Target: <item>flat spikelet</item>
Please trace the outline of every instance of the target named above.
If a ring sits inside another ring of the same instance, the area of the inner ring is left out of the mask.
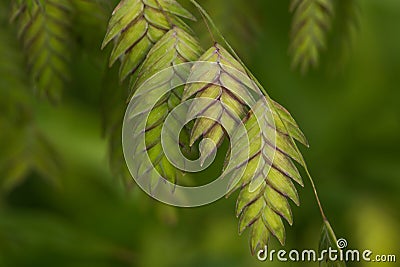
[[[220,44],[216,44],[202,55],[199,60],[201,62],[208,62],[215,63],[215,67],[208,69],[201,67],[204,64],[194,64],[189,80],[195,78],[202,82],[188,84],[185,89],[183,99],[183,101],[195,95],[198,98],[207,98],[215,100],[213,104],[207,107],[203,107],[199,106],[199,102],[196,102],[192,105],[191,110],[196,110],[199,115],[210,117],[214,113],[218,113],[217,119],[221,121],[224,120],[229,120],[229,128],[234,129],[238,123],[246,114],[248,109],[242,99],[244,95],[248,95],[247,88],[239,81],[234,77],[238,75],[234,72],[246,73],[244,69],[238,61],[227,52]],[[192,131],[190,144],[192,145],[201,137],[211,139],[216,146],[207,146],[203,147],[202,155],[204,160],[214,152],[220,146],[224,139],[225,133],[223,128],[218,121],[207,118],[199,118],[196,121]],[[220,106],[221,102],[225,106]],[[232,91],[233,87],[237,90]]]
[[[141,69],[136,83],[132,91],[136,90],[146,81],[156,73],[172,66],[172,67],[182,63],[194,61],[201,55],[202,51],[196,39],[194,38],[184,30],[175,26],[161,38],[149,53]],[[163,151],[161,139],[162,128],[165,120],[169,114],[175,107],[181,103],[183,89],[183,85],[169,92],[160,99],[151,112],[147,121],[146,128],[146,148],[154,167],[162,177],[175,184],[181,175],[181,170],[174,167],[168,160]],[[182,148],[188,147],[189,134],[187,128],[182,132],[181,143]],[[158,177],[150,176],[150,181],[149,185],[152,192],[159,182]],[[168,82],[166,79],[165,83],[168,87]],[[182,84],[187,81],[182,80]]]
[[[12,21],[16,21],[18,28],[18,36],[22,43],[26,56],[28,65],[34,85],[35,91],[39,96],[46,97],[53,101],[60,100],[63,88],[69,72],[67,63],[70,56],[69,45],[69,34],[71,6],[69,0],[42,0],[40,1],[32,0],[26,1],[15,1],[13,4],[13,11],[11,17]]]
[[[291,42],[289,50],[293,57],[292,66],[295,68],[299,67],[304,74],[312,66],[317,66],[319,62],[319,55],[321,51],[326,48],[327,37],[327,33],[330,29],[334,10],[333,0],[292,0],[290,10],[294,13],[291,31]]]
[[[125,0],[120,2],[114,11],[109,23],[108,29],[102,46],[103,48],[114,39],[114,47],[110,59],[110,65],[112,65],[119,59],[121,60],[120,75],[120,79],[124,80],[131,74],[135,73],[145,59],[150,50],[157,41],[175,25],[183,29],[189,30],[188,26],[179,18],[195,19],[192,15],[178,4],[175,0]]]
[[[239,233],[242,234],[248,227],[250,231],[250,247],[253,254],[266,245],[271,236],[275,236],[283,245],[285,241],[284,219],[292,226],[293,218],[288,200],[292,200],[296,205],[301,204],[293,181],[303,186],[302,178],[292,160],[303,164],[302,156],[298,152],[292,139],[293,135],[302,143],[307,145],[307,141],[290,114],[278,104],[272,101],[268,101],[275,122],[276,134],[271,136],[265,132],[269,129],[261,129],[258,122],[266,118],[260,109],[261,99],[252,109],[244,121],[250,144],[251,153],[247,164],[239,163],[238,169],[244,166],[245,170],[239,181],[232,181],[231,193],[239,188],[240,192],[236,206],[236,214],[239,218]],[[263,181],[255,188],[251,187],[252,181],[259,181]],[[236,158],[240,155],[232,155],[228,153],[227,157]],[[273,146],[275,140],[270,140],[273,136],[276,140],[276,147]],[[275,150],[273,154],[269,153],[271,149]],[[289,128],[285,125],[291,125],[289,130]]]

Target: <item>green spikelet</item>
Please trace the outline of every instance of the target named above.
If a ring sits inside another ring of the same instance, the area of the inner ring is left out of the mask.
[[[239,218],[239,233],[242,234],[248,227],[250,230],[250,247],[253,254],[258,250],[264,248],[271,236],[275,236],[283,245],[285,241],[285,231],[283,220],[285,220],[292,226],[293,218],[289,203],[287,199],[291,199],[296,205],[299,205],[299,198],[293,182],[294,181],[303,186],[302,178],[293,162],[293,159],[303,165],[303,160],[291,138],[294,137],[307,146],[307,142],[294,120],[289,113],[278,104],[272,101],[268,101],[269,105],[272,109],[273,117],[275,121],[276,133],[276,143],[275,154],[273,157],[265,152],[265,145],[270,146],[274,140],[268,140],[268,135],[262,133],[267,129],[260,129],[256,115],[260,106],[259,102],[253,108],[245,120],[245,126],[247,131],[250,144],[250,157],[243,175],[239,181],[233,183],[230,193],[240,188],[240,193],[237,201],[236,210],[236,214]],[[253,191],[250,187],[251,181],[262,179],[262,183]],[[265,168],[257,169],[257,166],[269,166],[271,167],[268,171]],[[236,157],[239,155],[230,155],[229,152],[227,157]],[[290,124],[290,128],[286,126]]]
[[[193,19],[195,18],[174,0],[122,0],[114,11],[102,46],[103,48],[114,39],[114,47],[110,59],[110,65],[112,65],[119,59],[121,60],[120,75],[120,79],[123,80],[131,74],[135,73],[145,59],[153,45],[167,32],[175,25],[183,29],[189,29],[179,17]]]
[[[242,119],[247,113],[247,106],[242,102],[241,98],[248,93],[247,90],[241,82],[235,79],[236,73],[231,72],[238,71],[245,74],[246,72],[239,62],[232,57],[229,52],[224,49],[221,45],[216,44],[202,55],[199,60],[200,61],[215,63],[216,67],[205,71],[203,68],[197,69],[197,65],[194,65],[191,76],[196,77],[204,81],[210,81],[207,83],[191,83],[185,88],[183,100],[186,100],[194,95],[198,98],[208,98],[216,100],[215,104],[210,106],[205,109],[201,107],[196,103],[193,103],[192,110],[201,110],[202,115],[210,115],[217,112],[218,116],[221,120],[225,117],[230,118],[238,118]],[[190,144],[193,145],[200,137],[207,138],[213,141],[216,147],[207,146],[203,147],[202,156],[204,160],[214,152],[216,148],[220,146],[224,139],[225,133],[221,125],[216,121],[206,118],[199,118],[196,121],[192,131]],[[237,123],[233,119],[229,128],[233,129]],[[221,108],[218,102],[225,104],[227,108]],[[231,91],[232,87],[236,89],[236,93]]]
[[[319,62],[319,54],[326,46],[327,36],[326,36],[331,26],[331,22],[334,11],[332,0],[292,0],[291,6],[291,10],[294,14],[291,32],[291,36],[290,53],[292,54],[293,58],[292,64],[294,68],[299,67],[304,74],[312,66],[317,66]]]
[[[194,38],[184,30],[175,26],[161,38],[149,53],[139,73],[139,76],[133,90],[134,91],[138,88],[148,79],[158,72],[175,65],[196,60],[201,55],[202,51],[196,39]],[[175,184],[181,175],[181,171],[174,167],[168,160],[163,151],[161,140],[161,135],[163,124],[171,110],[181,103],[182,95],[184,86],[181,86],[169,92],[160,99],[150,114],[146,126],[146,146],[153,165],[161,176]],[[181,138],[181,146],[188,147],[189,133],[183,130]],[[150,181],[151,190],[159,183],[158,178],[154,178],[154,181]],[[182,80],[183,83],[187,81]]]
[[[18,36],[23,44],[23,48],[27,58],[28,67],[31,73],[36,93],[42,97],[48,97],[51,101],[56,101],[60,100],[63,88],[68,77],[68,62],[70,55],[68,44],[69,37],[70,17],[71,8],[69,0],[42,0],[40,1],[32,0],[26,1],[14,1],[11,21],[16,21],[18,28]]]

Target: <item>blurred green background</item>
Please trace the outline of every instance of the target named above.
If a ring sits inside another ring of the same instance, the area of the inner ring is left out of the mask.
[[[105,4],[105,16],[96,16],[96,22],[78,18],[76,27],[83,27],[75,36],[77,45],[72,46],[71,75],[61,103],[54,105],[19,92],[18,88],[26,85],[24,69],[14,69],[8,62],[23,62],[14,30],[8,20],[8,1],[1,0],[0,71],[1,106],[0,125],[0,266],[58,266],[62,267],[151,266],[318,266],[318,263],[260,263],[250,255],[246,234],[240,237],[237,233],[237,221],[234,215],[235,197],[221,200],[209,206],[192,209],[171,208],[158,203],[134,186],[128,190],[121,179],[110,171],[108,159],[108,142],[103,133],[103,114],[111,117],[107,108],[124,104],[124,95],[118,96],[119,84],[107,88],[106,77],[116,71],[106,69],[109,51],[100,51],[100,45],[105,32],[108,17],[117,0]],[[400,86],[400,0],[359,0],[361,11],[359,32],[355,38],[351,53],[344,57],[336,34],[331,35],[327,51],[323,52],[319,68],[304,75],[292,69],[288,52],[291,17],[288,11],[289,1],[261,0],[201,0],[200,2],[210,13],[243,60],[265,87],[272,98],[290,110],[307,136],[311,147],[301,149],[315,179],[327,214],[339,238],[347,238],[350,248],[369,249],[376,254],[399,254],[400,218]],[[310,186],[307,181],[305,188],[298,188],[302,203],[300,207],[293,207],[295,222],[293,227],[287,226],[287,249],[317,248],[322,223]],[[33,166],[53,166],[54,169],[36,167],[28,170],[23,175],[6,173],[4,165],[15,154],[11,144],[30,143],[32,145],[14,161],[16,172],[24,172],[21,168],[32,161]],[[36,154],[36,135],[21,133],[21,129],[38,132],[54,147],[50,154]],[[348,266],[399,266],[395,263],[349,263]],[[43,155],[51,162],[37,163],[36,159]],[[211,44],[207,36],[201,36],[206,46]],[[22,128],[22,122],[29,120],[31,124]],[[22,103],[29,103],[29,109],[22,108]],[[9,181],[10,177],[19,177],[18,181]],[[273,248],[281,248],[273,242]],[[17,113],[8,112],[16,108]]]

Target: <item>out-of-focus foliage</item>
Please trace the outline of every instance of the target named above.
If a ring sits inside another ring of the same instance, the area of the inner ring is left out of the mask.
[[[0,266],[8,267],[35,266],[105,266],[266,266],[318,266],[314,263],[260,263],[250,256],[244,238],[231,234],[237,230],[237,222],[232,220],[234,199],[217,202],[211,206],[190,210],[167,208],[157,204],[135,187],[129,195],[108,170],[107,143],[101,136],[101,110],[109,110],[104,103],[113,106],[121,103],[123,114],[127,91],[113,104],[113,90],[118,90],[118,70],[114,68],[115,75],[103,76],[107,63],[106,53],[99,51],[101,38],[105,33],[107,21],[101,20],[102,27],[89,16],[77,18],[87,20],[89,26],[73,29],[75,44],[71,47],[71,81],[64,93],[63,102],[56,107],[35,100],[30,91],[29,75],[25,74],[23,58],[13,30],[14,26],[7,23],[10,1],[1,0],[0,71],[0,136],[7,132],[3,120],[16,122],[18,106],[27,106],[36,129],[51,142],[62,160],[62,170],[50,176],[61,183],[61,188],[43,181],[44,175],[37,171],[30,172],[7,193],[2,192],[0,198]],[[217,24],[234,36],[246,36],[249,32],[236,22],[246,9],[253,15],[252,39],[236,40],[234,46],[250,68],[268,89],[272,97],[290,109],[307,135],[312,148],[303,151],[320,191],[338,238],[346,238],[351,248],[370,249],[376,254],[394,254],[400,249],[397,238],[400,234],[398,209],[400,186],[400,141],[399,78],[400,64],[400,36],[396,34],[400,16],[400,3],[396,1],[358,1],[363,16],[358,19],[361,30],[354,39],[352,54],[347,57],[347,64],[337,67],[333,53],[340,52],[336,45],[336,22],[345,20],[343,13],[336,11],[332,29],[333,35],[327,39],[328,50],[321,54],[320,68],[303,77],[290,69],[291,60],[287,52],[291,16],[288,12],[288,1],[258,0],[252,2],[235,0],[237,8],[229,10],[232,1],[220,0],[214,10],[207,8],[213,16],[221,14]],[[297,221],[286,241],[286,249],[316,248],[320,231],[319,213],[313,204],[292,210]],[[315,201],[309,189],[299,191],[303,204]],[[0,166],[10,157],[3,149],[8,140],[0,141]],[[109,10],[115,6],[117,1],[99,1],[100,5]],[[347,265],[361,267],[374,266],[378,264],[360,262]],[[18,124],[10,133],[15,136],[23,128]],[[102,88],[109,80],[112,85],[101,93]],[[280,245],[273,242],[271,248],[281,249]],[[390,267],[398,263],[385,263]],[[1,170],[1,182],[5,175]],[[115,160],[123,167],[121,160]]]
[[[336,13],[340,19],[334,20],[332,27],[332,34],[329,36],[328,41],[329,45],[328,62],[332,65],[331,70],[334,74],[341,71],[346,65],[351,55],[354,48],[355,42],[360,31],[362,30],[360,26],[361,9],[358,0],[336,0]]]
[[[258,44],[254,41],[258,38],[261,31],[261,26],[258,21],[267,14],[260,12],[253,12],[262,6],[262,1],[254,1],[249,4],[245,5],[242,0],[231,0],[227,6],[225,1],[203,0],[198,1],[201,5],[211,16],[219,29],[231,44],[239,53],[243,59],[244,59],[251,55],[251,49]],[[200,22],[193,26],[195,30],[199,35],[200,40],[208,46],[210,45],[210,33],[204,30],[204,23]],[[246,40],[247,48],[242,45],[243,40]],[[196,15],[198,12],[193,11]]]
[[[13,1],[13,6],[10,20],[18,25],[18,37],[21,41],[27,59],[26,62],[31,74],[35,92],[42,97],[46,97],[53,101],[59,101],[61,97],[61,93],[69,73],[66,61],[69,61],[69,35],[71,11],[71,4],[69,0],[54,1],[52,0],[44,0],[40,1],[34,0],[29,0],[25,1]]]
[[[27,67],[29,71],[34,92],[41,97],[46,98],[53,102],[59,102],[62,96],[62,92],[70,80],[71,66],[71,48],[78,42],[89,42],[91,36],[88,32],[103,30],[104,25],[102,23],[106,18],[106,12],[105,4],[98,0],[16,0],[12,1],[12,8],[10,18],[11,22],[16,25],[18,38],[21,41],[22,49],[25,55]],[[91,43],[92,46],[99,45],[95,43]]]
[[[337,62],[342,64],[350,54],[353,41],[359,29],[359,24],[360,10],[358,0],[291,0],[290,10],[293,14],[293,20],[291,28],[291,42],[289,50],[292,56],[292,67],[297,68],[298,66],[303,74],[307,72],[312,67],[318,67],[320,60],[322,51],[326,51],[335,57]],[[330,38],[334,40],[333,44],[329,45]]]
[[[36,127],[32,107],[32,95],[29,89],[28,83],[24,69],[24,64],[14,37],[8,26],[8,22],[5,4],[1,3],[0,21],[1,27],[0,33],[2,37],[0,40],[0,57],[2,60],[0,67],[1,85],[0,90],[0,145],[2,153],[0,155],[0,191],[5,192],[10,191],[23,182],[26,177],[32,172],[37,172],[42,177],[53,182],[58,180],[59,174],[59,167],[58,157],[52,146],[48,141]]]
[[[290,9],[294,17],[291,32],[291,40],[290,51],[293,56],[293,67],[299,67],[304,74],[308,70],[310,66],[316,66],[319,61],[319,54],[321,50],[326,48],[327,33],[330,29],[332,23],[332,19],[334,11],[334,5],[333,0],[292,0]]]

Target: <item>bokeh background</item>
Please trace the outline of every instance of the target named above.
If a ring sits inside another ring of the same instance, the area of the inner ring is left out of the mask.
[[[250,255],[247,235],[237,236],[237,219],[234,215],[235,196],[202,208],[182,209],[168,207],[153,200],[133,185],[123,180],[109,169],[109,139],[104,138],[104,116],[110,116],[109,107],[126,104],[122,93],[120,99],[117,92],[123,85],[107,86],[106,76],[116,77],[114,71],[106,68],[109,51],[100,51],[100,45],[106,28],[107,18],[117,1],[106,3],[104,16],[99,14],[95,22],[82,18],[74,27],[77,45],[71,47],[72,55],[70,80],[61,102],[55,105],[27,94],[18,93],[18,88],[26,85],[25,70],[12,69],[7,62],[23,61],[22,53],[15,49],[19,45],[8,19],[9,1],[1,0],[0,71],[1,106],[0,123],[0,266],[114,267],[119,266],[167,267],[192,266],[318,266],[318,263],[260,263]],[[400,33],[400,0],[360,0],[359,30],[353,40],[351,50],[344,51],[338,35],[332,32],[327,50],[322,53],[320,66],[305,75],[291,68],[291,59],[288,52],[291,17],[288,11],[289,1],[261,0],[201,0],[200,2],[210,13],[243,60],[265,87],[271,97],[289,109],[307,136],[311,147],[301,149],[317,185],[325,209],[338,237],[347,238],[350,249],[370,249],[376,254],[399,254],[400,218]],[[293,227],[287,226],[287,250],[317,248],[322,223],[310,185],[307,181],[304,188],[299,188],[302,205],[293,209],[295,222]],[[26,134],[26,128],[29,133],[36,130],[52,147],[50,154],[31,153],[42,146],[36,144],[39,135]],[[4,167],[14,154],[13,145],[32,144],[14,160],[14,174]],[[18,114],[7,112],[7,106],[18,106],[19,101],[29,103],[30,109],[20,109]],[[398,266],[397,263],[349,263],[348,266]],[[200,20],[197,25],[205,34],[201,37],[205,46],[212,44]],[[25,165],[31,162],[40,167],[25,169]],[[51,162],[35,162],[40,156]],[[123,162],[114,159],[114,164],[123,166]],[[273,242],[272,247],[279,249],[279,245]],[[31,124],[23,124],[28,118]],[[78,31],[76,26],[87,30]]]

